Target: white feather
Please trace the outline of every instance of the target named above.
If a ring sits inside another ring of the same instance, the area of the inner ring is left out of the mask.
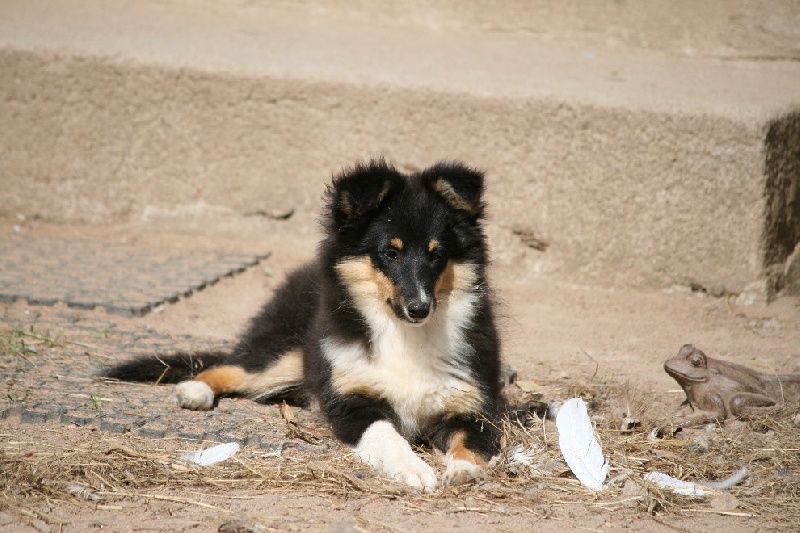
[[[532,466],[535,455],[534,448],[527,449],[521,444],[517,444],[508,450],[507,455],[507,461],[510,466]]]
[[[594,429],[588,415],[587,409],[583,400],[579,398],[568,399],[560,408],[556,418],[556,424],[559,434],[559,446],[567,464],[580,482],[593,490],[602,490],[604,481],[609,471],[609,464],[603,455],[601,447],[594,433]]]
[[[661,472],[649,472],[644,477],[647,481],[651,482],[663,489],[667,489],[677,494],[688,496],[706,496],[713,493],[712,491],[697,484],[692,482],[684,481],[675,478]]]
[[[181,459],[187,460],[203,466],[207,466],[227,460],[237,453],[240,448],[239,444],[234,442],[219,445],[200,451],[186,453],[181,455]]]

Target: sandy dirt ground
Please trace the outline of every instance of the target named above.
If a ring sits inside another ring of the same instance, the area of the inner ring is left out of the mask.
[[[318,487],[307,481],[296,484],[275,481],[259,470],[278,460],[263,451],[244,447],[232,466],[198,469],[179,465],[173,458],[188,445],[174,439],[144,439],[132,433],[119,435],[57,422],[25,424],[13,417],[0,421],[0,467],[3,498],[0,504],[0,529],[20,531],[149,530],[246,531],[452,531],[588,530],[692,531],[781,529],[798,522],[785,514],[797,510],[800,451],[789,449],[787,462],[761,463],[750,454],[725,456],[736,436],[761,430],[768,450],[771,431],[738,422],[647,443],[646,433],[669,418],[685,396],[661,365],[685,343],[693,343],[710,355],[770,373],[800,373],[800,301],[784,297],[767,307],[740,307],[727,298],[716,298],[682,288],[647,292],[572,285],[564,281],[525,277],[512,260],[498,260],[491,274],[501,307],[504,358],[516,371],[527,392],[549,400],[576,394],[587,396],[612,467],[611,478],[625,473],[624,463],[645,455],[674,475],[690,477],[697,472],[720,480],[743,465],[762,475],[729,490],[729,504],[667,495],[624,479],[600,494],[581,487],[568,471],[555,475],[511,475],[508,465],[499,467],[489,480],[426,497],[389,484],[371,485],[370,475],[333,442],[321,457],[299,451],[280,457],[285,470],[325,460]],[[274,254],[258,266],[143,317],[113,318],[116,323],[168,334],[220,340],[234,338],[288,271],[313,255],[315,235],[284,232],[254,239],[251,232],[231,233],[166,232],[143,227],[88,227],[27,224],[21,231],[63,235],[81,235],[112,242],[178,248],[191,247],[252,251],[267,246]],[[70,452],[81,457],[72,472],[97,499],[43,490],[50,469],[69,462]],[[794,482],[765,507],[754,487],[775,485],[770,476],[779,471]],[[528,430],[557,458],[554,424],[537,421]],[[18,302],[0,304],[6,323],[29,314],[55,311]],[[161,481],[138,483],[142,462],[158,463],[171,472]],[[629,436],[636,444],[620,444],[619,420],[635,417],[642,425]],[[313,412],[301,411],[300,420],[324,436],[325,428]],[[92,466],[117,457],[122,468],[93,476]],[[322,478],[328,469],[345,479],[361,480],[331,485]],[[785,415],[795,436],[800,422],[796,410]],[[274,407],[264,406],[265,418],[283,424]],[[26,475],[11,471],[27,460]],[[10,231],[15,221],[4,221],[2,231]],[[712,443],[697,450],[698,437]],[[58,356],[57,342],[45,352]],[[641,474],[641,468],[627,471],[630,478]],[[120,361],[126,353],[109,354]],[[735,464],[743,457],[752,464]],[[127,385],[117,385],[120,395]]]

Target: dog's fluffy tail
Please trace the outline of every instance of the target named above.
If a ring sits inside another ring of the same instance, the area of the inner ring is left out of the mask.
[[[176,383],[191,379],[199,373],[210,368],[224,364],[231,358],[230,353],[218,351],[211,352],[184,352],[161,355],[157,354],[140,357],[103,369],[98,373],[100,377],[115,379],[122,381],[164,383]]]

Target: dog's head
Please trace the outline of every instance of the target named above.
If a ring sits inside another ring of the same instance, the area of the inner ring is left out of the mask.
[[[423,325],[434,313],[439,302],[455,290],[471,291],[482,277],[486,254],[485,240],[480,223],[483,216],[483,174],[459,163],[440,163],[420,172],[409,175],[403,174],[381,160],[358,166],[335,177],[328,191],[327,245],[337,276],[360,307],[389,306],[396,317],[410,324]]]

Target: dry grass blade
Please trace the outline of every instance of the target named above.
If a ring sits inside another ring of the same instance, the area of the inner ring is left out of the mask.
[[[800,404],[754,414],[744,421],[729,421],[723,426],[685,430],[664,439],[652,440],[649,436],[651,430],[664,422],[663,415],[651,407],[661,403],[627,384],[576,384],[563,396],[581,395],[588,400],[605,456],[609,457],[612,466],[608,488],[590,497],[586,489],[574,483],[570,472],[547,471],[540,466],[561,460],[557,444],[557,436],[549,421],[529,420],[524,424],[516,420],[506,420],[503,427],[504,460],[495,476],[515,478],[524,485],[535,484],[545,490],[547,502],[591,502],[609,510],[624,511],[636,510],[664,515],[688,512],[710,512],[740,517],[759,516],[789,529],[800,529],[800,454],[796,440],[800,431]],[[743,482],[725,490],[734,498],[736,508],[722,511],[709,508],[710,499],[692,499],[661,490],[643,481],[643,475],[658,470],[676,478],[693,481],[719,481],[727,478],[743,466],[749,469]],[[529,451],[529,464],[525,467],[509,459],[521,450]]]
[[[188,504],[223,512],[228,512],[226,509],[200,501],[187,498],[178,497],[155,494],[133,493],[117,492],[105,492],[101,495],[130,498],[139,498],[152,499],[171,502]]]

